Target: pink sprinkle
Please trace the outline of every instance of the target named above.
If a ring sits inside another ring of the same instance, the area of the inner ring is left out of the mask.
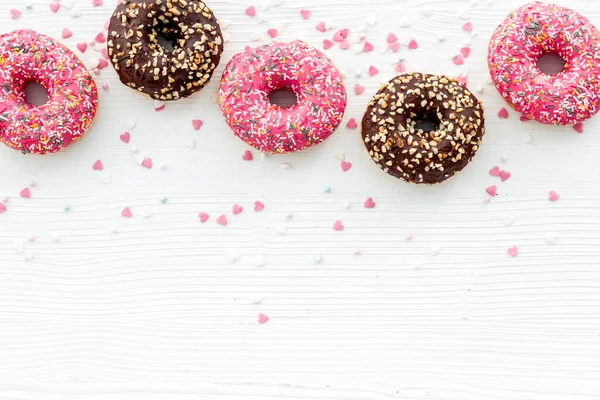
[[[242,155],[242,160],[247,161],[251,161],[253,160],[253,156],[252,154],[249,150],[245,150],[243,154]]]
[[[471,52],[471,51],[470,47],[464,47],[460,49],[460,53],[462,54],[464,58],[468,58]]]
[[[467,85],[467,81],[468,81],[467,77],[463,75],[460,75],[455,78],[457,81],[457,82],[466,87]]]
[[[344,226],[340,220],[336,220],[333,226],[333,229],[337,231],[341,231],[344,230],[345,227]]]
[[[513,247],[507,249],[507,253],[512,257],[517,257],[518,253],[518,248],[517,246],[513,246]]]
[[[530,121],[530,119],[524,116],[520,116],[520,118],[519,118],[521,122],[526,122]]]
[[[92,5],[95,7],[101,6],[103,4],[103,0],[92,0]]]
[[[125,143],[129,143],[130,141],[130,133],[128,132],[124,132],[124,133],[120,135],[120,140],[124,142]]]
[[[293,218],[293,214],[291,213],[290,213],[286,215],[287,219],[292,219]]]
[[[379,72],[379,70],[374,66],[370,66],[368,72],[370,76],[374,76],[378,74]]]
[[[130,218],[132,217],[132,213],[129,207],[126,207],[122,210],[121,215],[121,216],[126,218]]]
[[[356,129],[358,126],[357,122],[355,118],[351,118],[346,125],[348,129]]]
[[[14,20],[19,18],[21,14],[20,10],[16,9],[11,9],[10,12],[11,18]]]
[[[107,48],[103,47],[101,50],[102,57],[106,59],[109,59],[108,52]]]
[[[349,33],[349,29],[345,28],[344,28],[339,31],[344,39],[346,39],[348,37]]]
[[[62,38],[65,39],[69,38],[73,35],[72,31],[67,28],[64,28],[62,32]]]
[[[364,204],[364,207],[368,209],[371,209],[375,207],[375,203],[371,197],[370,197],[368,198],[367,198]]]
[[[4,213],[5,212],[7,208],[6,205],[0,202],[0,213]]]
[[[278,30],[274,28],[271,28],[267,30],[267,34],[272,38],[273,38],[277,37],[278,33]]]
[[[93,165],[93,170],[98,171],[102,171],[104,169],[102,161],[99,158],[98,161],[97,159]]]
[[[60,3],[58,2],[53,2],[49,4],[49,8],[50,8],[52,12],[57,13],[60,8]]]
[[[192,121],[192,125],[194,130],[199,130],[203,125],[203,121],[198,119],[193,119]]]
[[[413,238],[414,237],[410,234],[406,236],[405,239],[407,241],[411,241]]]
[[[103,82],[102,85],[103,90],[107,91],[109,90],[109,86],[107,82]]]
[[[499,177],[500,175],[500,168],[498,166],[494,166],[489,172],[490,175],[494,177]]]
[[[484,199],[484,203],[489,203],[491,201],[491,197],[489,196],[485,196]]]
[[[396,42],[388,44],[388,47],[392,52],[397,53],[400,49],[400,44],[399,42]]]
[[[397,36],[393,33],[389,32],[387,36],[387,41],[389,44],[394,43],[398,41]]]
[[[334,44],[331,40],[327,39],[324,39],[323,42],[323,46],[325,50],[327,50],[333,46]]]
[[[510,178],[511,177],[511,173],[506,171],[501,171],[500,174],[501,181],[504,182]]]
[[[465,22],[467,23],[463,24],[462,29],[469,33],[472,32],[473,28],[472,27],[472,23],[470,22]]]
[[[20,197],[24,198],[28,198],[28,200],[31,196],[31,193],[29,188],[24,188],[20,193]]]
[[[316,30],[323,33],[327,31],[327,30],[325,22],[321,21],[316,26]]]
[[[84,53],[86,51],[88,44],[84,42],[85,43],[81,43],[77,44],[77,47],[80,52]]]
[[[560,197],[558,193],[556,191],[552,190],[551,190],[548,197],[549,201],[554,202],[560,199]]]
[[[265,205],[260,201],[255,201],[254,211],[257,212],[258,212],[262,211],[265,207]]]
[[[406,72],[406,69],[403,63],[402,62],[398,62],[400,63],[396,64],[395,71],[399,73],[403,73]]]
[[[248,16],[253,17],[257,16],[256,15],[256,10],[254,6],[251,6],[247,8],[245,12]]]
[[[103,32],[101,32],[97,34],[95,38],[95,41],[99,43],[104,43],[106,40],[105,36]]]
[[[491,186],[487,188],[486,191],[489,195],[493,197],[497,195],[497,187],[495,186]]]
[[[152,163],[152,159],[150,158],[145,158],[142,163],[141,165],[146,168],[149,169],[151,169],[153,164]]]
[[[207,213],[201,212],[198,215],[199,218],[201,223],[205,223],[209,219],[209,215]]]
[[[356,84],[354,88],[357,95],[361,95],[365,91],[365,87],[359,84]]]
[[[462,55],[458,54],[460,55],[455,56],[453,60],[454,64],[457,65],[462,65],[464,64],[464,60],[462,56]]]
[[[335,42],[342,42],[345,38],[342,33],[342,30],[338,30],[340,31],[335,32],[332,39]]]
[[[311,13],[311,11],[307,9],[301,9],[300,12],[301,15],[304,20],[306,20],[310,17]]]
[[[219,225],[226,226],[228,222],[226,217],[223,213],[222,215],[218,217],[216,221]]]
[[[97,68],[100,70],[106,68],[108,66],[108,62],[103,58],[99,58],[99,60]]]
[[[340,43],[340,49],[345,50],[349,49],[350,47],[350,46],[349,42],[345,39]]]
[[[364,44],[363,48],[363,52],[368,53],[366,52],[370,52],[374,50],[374,46],[369,42],[367,40]]]
[[[508,110],[504,107],[500,109],[498,113],[498,117],[502,119],[507,119],[509,116]]]
[[[105,30],[108,30],[110,25],[110,20],[106,20],[103,26]]]
[[[574,125],[573,128],[577,133],[582,134],[584,129],[582,128],[584,128],[582,123],[578,123]]]
[[[409,43],[408,48],[412,50],[418,49],[418,42],[417,44],[416,40],[412,39]]]
[[[352,165],[352,163],[344,160],[341,163],[341,167],[344,173],[351,169]]]
[[[258,316],[258,320],[259,324],[264,324],[268,322],[269,321],[269,317],[262,313],[261,312]]]
[[[232,208],[233,214],[236,215],[241,213],[242,211],[243,213],[243,207],[237,204],[234,204]]]

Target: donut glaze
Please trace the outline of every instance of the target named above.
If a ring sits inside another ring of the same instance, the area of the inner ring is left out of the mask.
[[[0,140],[8,146],[21,152],[39,154],[54,153],[80,139],[92,124],[96,115],[98,103],[98,95],[95,82],[82,63],[73,53],[54,39],[31,30],[18,30],[7,34],[0,35]],[[26,97],[25,88],[29,82],[37,82],[46,89],[49,99],[47,103],[37,107],[30,104]]]
[[[301,41],[294,41],[287,43],[278,42],[244,51],[234,56],[223,72],[219,94],[219,103],[226,121],[236,136],[255,148],[267,153],[284,153],[303,150],[321,142],[331,135],[339,125],[343,117],[347,101],[347,95],[340,73],[328,58],[315,48]],[[288,89],[294,92],[297,98],[297,105],[283,108],[270,103],[269,96],[273,91],[280,89]]]
[[[536,2],[526,5],[509,14],[504,23],[496,29],[489,44],[488,61],[491,77],[501,95],[519,112],[528,118],[547,124],[566,125],[576,124],[591,117],[598,112],[600,103],[600,33],[585,17],[570,9],[551,4]],[[536,63],[539,57],[547,53],[555,53],[564,59],[564,70],[557,75],[546,75],[537,68]]]

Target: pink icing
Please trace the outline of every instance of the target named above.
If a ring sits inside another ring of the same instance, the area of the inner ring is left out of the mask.
[[[492,79],[501,95],[519,112],[528,118],[549,124],[572,125],[589,118],[598,112],[600,103],[600,33],[587,19],[575,11],[555,5],[535,2],[524,6],[511,13],[504,22],[494,32],[489,45],[488,62]],[[537,58],[546,53],[555,53],[561,56],[565,62],[564,70],[556,75],[544,75],[536,66]]]
[[[331,135],[340,124],[346,107],[347,97],[341,75],[329,59],[318,50],[300,40],[287,43],[274,43],[253,49],[249,49],[234,56],[226,67],[221,80],[219,99],[222,112],[235,135],[259,150],[271,153],[284,153],[301,150],[319,143]],[[273,90],[288,88],[296,94],[298,101],[296,105],[285,109],[270,103],[269,96]]]
[[[56,152],[82,137],[93,122],[96,114],[98,102],[97,88],[91,76],[77,57],[69,50],[54,39],[31,30],[19,30],[0,36],[0,140],[8,146],[26,153],[44,154]],[[37,108],[28,102],[25,92],[25,86],[31,82],[38,82],[48,91],[49,102]]]

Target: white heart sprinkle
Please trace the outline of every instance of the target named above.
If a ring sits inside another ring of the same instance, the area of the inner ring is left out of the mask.
[[[361,70],[360,68],[355,71],[355,75],[358,79],[359,78],[361,77],[363,72],[362,69]]]
[[[282,5],[283,1],[284,0],[270,0],[270,6],[275,7]]]
[[[164,163],[161,163],[159,168],[164,171],[165,170],[168,168],[168,164],[163,162]]]
[[[365,22],[369,25],[372,26],[376,24],[377,18],[375,14],[368,14],[365,18]]]
[[[261,152],[260,155],[261,158],[266,159],[268,156],[268,154],[264,152]]]
[[[332,29],[335,25],[334,26],[334,21],[332,20],[326,20],[325,23],[325,29],[328,30]]]
[[[52,237],[52,240],[55,242],[59,242],[61,239],[60,232],[55,232]]]
[[[71,0],[61,0],[60,2],[61,6],[66,8],[71,9],[73,8],[73,1]]]
[[[275,230],[278,235],[285,235],[287,232],[287,227],[283,226],[280,226],[275,229]]]
[[[429,5],[427,5],[421,10],[424,16],[425,16],[429,17],[433,15],[433,7]]]
[[[514,223],[515,219],[515,216],[512,214],[509,213],[505,214],[503,218],[503,222],[505,226],[510,226]]]
[[[25,8],[29,10],[31,10],[33,8],[33,4],[29,2],[25,3]]]
[[[355,54],[359,54],[363,52],[364,46],[357,44],[352,47],[352,52]]]
[[[144,154],[138,152],[134,152],[136,153],[133,153],[133,157],[136,162],[137,163],[141,165],[143,162],[145,158]]]
[[[22,240],[16,240],[13,246],[17,253],[22,254],[24,250],[24,241]]]
[[[508,157],[506,155],[502,155],[504,156],[501,156],[501,160],[504,164],[505,163],[508,161]]]
[[[132,120],[127,120],[126,122],[125,120],[125,125],[126,129],[130,131],[135,129],[137,122]]]
[[[218,22],[222,30],[223,30],[227,29],[230,25],[231,24],[230,20],[223,18],[225,19],[219,19]]]
[[[438,255],[439,254],[441,250],[441,247],[438,243],[430,245],[429,250],[431,255],[434,256]]]
[[[223,38],[223,42],[226,43],[230,41],[230,36],[228,32],[222,32]]]
[[[350,209],[351,207],[351,203],[349,201],[345,201],[343,204],[343,207],[346,209]]]
[[[109,171],[105,170],[102,170],[98,175],[98,176],[101,182],[105,184],[110,184],[112,181],[112,177]]]
[[[192,138],[185,141],[185,147],[192,150],[195,149],[196,145],[196,140]]]
[[[26,261],[32,261],[34,258],[34,256],[31,250],[27,250],[23,256],[23,259]]]
[[[557,241],[557,236],[555,232],[549,232],[545,234],[544,238],[548,244],[554,245]]]
[[[260,24],[264,24],[269,21],[268,16],[266,14],[262,13],[257,16],[257,19]]]
[[[399,23],[399,26],[402,27],[407,28],[412,26],[413,24],[412,20],[406,17],[402,17],[402,18]]]
[[[345,160],[345,151],[338,151],[334,153],[335,156],[338,160],[343,161]]]
[[[254,32],[252,33],[251,33],[249,38],[250,38],[251,41],[260,41],[261,39],[260,33]]]
[[[263,267],[266,263],[263,256],[258,256],[253,264],[254,267],[258,268]]]
[[[527,144],[531,144],[535,142],[535,140],[532,134],[530,133],[525,133],[523,136],[523,142]]]
[[[282,163],[281,165],[281,169],[282,169],[286,170],[291,168],[291,164],[289,163]]]
[[[320,255],[316,255],[314,258],[314,262],[317,264],[321,264],[323,260],[323,257]]]
[[[256,304],[261,304],[263,301],[263,299],[259,296],[251,296],[249,300],[251,304],[258,305]]]
[[[481,94],[485,91],[484,90],[483,86],[479,85],[478,87],[477,85],[476,92],[480,94]]]
[[[150,206],[141,206],[137,212],[138,216],[139,215],[143,218],[149,218],[153,216],[154,215],[153,208]]]

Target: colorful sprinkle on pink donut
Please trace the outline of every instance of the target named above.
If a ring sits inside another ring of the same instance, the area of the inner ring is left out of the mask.
[[[488,62],[492,79],[498,90],[505,100],[524,116],[546,124],[571,125],[584,121],[598,112],[600,104],[600,33],[585,17],[570,9],[551,4],[533,2],[522,7],[511,13],[504,22],[494,32],[489,45]],[[547,75],[540,71],[536,64],[539,57],[548,53],[555,53],[564,59],[563,71],[555,75]]]
[[[93,123],[97,112],[98,101],[97,86],[83,64],[72,52],[54,39],[31,30],[18,30],[0,36],[0,140],[8,146],[21,152],[37,154],[54,153],[80,139]],[[37,82],[46,89],[49,99],[47,103],[37,107],[30,104],[26,97],[25,88],[29,82]]]
[[[235,135],[250,145],[264,152],[273,153],[284,153],[302,150],[322,142],[334,132],[342,120],[347,101],[346,91],[340,73],[328,58],[317,49],[301,41],[294,41],[287,43],[275,43],[247,50],[234,56],[226,67],[221,80],[219,95],[220,106],[227,123],[233,131]],[[297,104],[283,108],[271,103],[269,97],[272,92],[281,89],[287,89],[294,92],[297,98]]]

